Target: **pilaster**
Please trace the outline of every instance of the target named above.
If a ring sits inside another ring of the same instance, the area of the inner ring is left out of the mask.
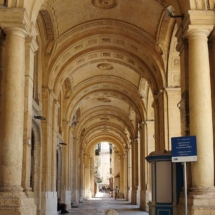
[[[123,194],[124,197],[124,177],[125,179],[124,170],[124,162],[125,156],[124,155],[120,155],[119,157],[120,167],[120,194]]]
[[[137,192],[139,183],[138,180],[138,164],[139,166],[138,161],[138,143],[137,139],[133,139],[130,141],[132,141],[131,145],[132,159],[132,196],[131,203],[133,204],[137,204]]]
[[[90,155],[90,188],[91,196],[90,196],[91,198],[95,196],[95,178],[94,163],[94,157],[95,153],[94,155],[94,150],[91,150]]]
[[[180,110],[178,106],[177,106],[181,99],[181,89],[179,88],[166,88],[165,90],[167,94],[167,112],[168,124],[166,129],[168,129],[168,139],[165,141],[168,141],[168,145],[166,148],[167,151],[171,150],[171,139],[172,137],[176,137],[181,135],[180,118]]]
[[[91,163],[89,156],[90,155],[85,154],[84,156],[85,160],[84,165],[84,183],[85,191],[84,198],[85,198],[89,199],[90,197],[90,161]]]
[[[23,187],[26,194],[26,195],[34,197],[32,191],[33,187],[30,187],[31,162],[33,162],[31,159],[31,147],[32,119],[32,106],[33,88],[34,58],[34,52],[38,49],[37,44],[35,39],[36,35],[35,36],[27,37],[25,43],[25,94],[24,115],[24,130],[23,143],[24,141],[23,150],[23,160],[22,181],[22,187]]]
[[[80,194],[79,202],[82,203],[84,199],[84,151],[81,147],[80,152],[80,167],[78,169],[78,178],[79,184],[80,190],[79,188]]]
[[[166,96],[165,98],[164,90],[162,89],[154,96],[155,100],[154,100],[155,118],[156,118],[155,125],[155,147],[156,151],[164,151],[167,143],[165,141],[167,135],[166,134],[165,125],[166,127],[165,110],[166,112],[165,100]]]

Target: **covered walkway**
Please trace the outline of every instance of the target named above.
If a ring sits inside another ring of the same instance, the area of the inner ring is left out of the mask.
[[[68,214],[77,215],[104,215],[105,213],[108,209],[112,209],[116,210],[119,215],[147,215],[149,214],[139,209],[140,208],[136,205],[131,205],[129,202],[122,199],[119,199],[115,200],[114,198],[110,198],[109,199],[108,194],[103,194],[99,193],[102,195],[96,195],[99,197],[88,199],[90,200],[84,200],[82,204],[81,202],[78,208],[73,208],[69,210],[70,213]]]

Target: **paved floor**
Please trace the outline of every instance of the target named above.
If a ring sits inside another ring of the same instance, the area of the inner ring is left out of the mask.
[[[140,210],[137,205],[131,205],[129,202],[122,199],[118,199],[116,200],[112,198],[109,198],[107,194],[101,194],[101,193],[95,198],[93,198],[88,200],[84,200],[84,202],[79,204],[79,207],[77,208],[73,208],[69,210],[70,213],[68,214],[75,215],[105,215],[105,213],[108,209],[112,209],[116,210],[119,215],[147,215],[149,214],[145,212]]]

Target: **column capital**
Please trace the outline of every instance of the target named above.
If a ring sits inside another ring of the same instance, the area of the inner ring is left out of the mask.
[[[186,32],[184,36],[190,40],[190,39],[201,38],[207,38],[213,29],[214,26],[212,25],[189,25]]]
[[[4,31],[8,28],[16,28],[23,29],[27,34],[32,36],[35,32],[35,28],[28,15],[25,9],[23,8],[14,8],[10,10],[7,9],[9,8],[1,8],[0,11],[0,26]]]
[[[194,10],[189,10],[186,17],[185,17],[183,21],[179,27],[177,31],[176,36],[176,38],[177,36],[179,43],[181,38],[187,38],[187,32],[191,31],[189,30],[200,29],[206,29],[206,32],[209,31],[207,36],[208,36],[213,28],[214,24],[214,12],[209,10],[204,11]]]
[[[12,36],[17,36],[23,38],[23,39],[26,38],[27,33],[26,32],[24,29],[16,27],[6,27],[8,28],[4,28],[4,33],[6,34],[6,38]]]

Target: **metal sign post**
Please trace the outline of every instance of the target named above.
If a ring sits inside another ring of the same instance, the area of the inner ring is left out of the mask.
[[[187,215],[187,177],[186,166],[186,162],[184,162],[184,194],[185,208],[185,215]]]
[[[172,162],[182,162],[184,166],[184,192],[185,210],[185,215],[187,215],[187,179],[186,162],[192,162],[197,161],[197,151],[196,140],[196,136],[188,136],[184,137],[177,137],[171,138],[172,144]]]

